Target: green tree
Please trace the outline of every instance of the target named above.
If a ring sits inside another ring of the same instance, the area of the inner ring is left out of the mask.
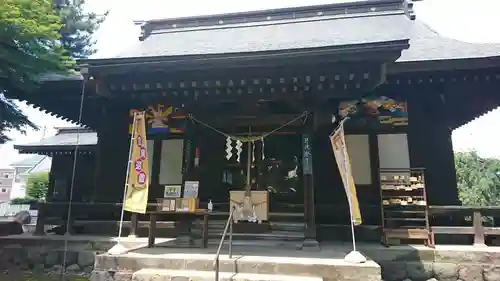
[[[105,19],[108,13],[107,11],[104,15],[99,15],[95,13],[85,11],[84,6],[86,1],[80,0],[72,4],[60,7],[58,10],[63,27],[58,31],[61,35],[60,41],[63,46],[69,53],[72,58],[77,59],[86,58],[92,55],[97,51],[94,47],[96,42],[93,38],[93,34],[97,31],[100,25]]]
[[[0,144],[8,139],[4,134],[7,129],[20,129],[27,126],[34,127],[33,123],[29,121],[26,117],[13,103],[8,101],[4,96],[15,95],[18,91],[32,91],[41,73],[65,71],[70,67],[69,57],[65,55],[66,52],[58,40],[60,36],[59,31],[62,26],[60,18],[53,8],[50,0],[35,0],[31,1],[17,0],[2,0],[0,4],[0,109]]]
[[[49,173],[47,172],[40,172],[38,173],[34,173],[30,175],[29,176],[27,180],[26,195],[30,198],[34,198],[40,200],[45,200],[45,199],[47,195],[49,184]]]
[[[457,183],[459,191],[459,195],[463,205],[472,206],[500,206],[500,160],[492,158],[482,158],[474,151],[469,152],[461,152],[455,153],[455,162],[457,177]]]
[[[2,0],[0,4],[0,144],[9,140],[5,133],[9,130],[18,130],[22,132],[29,127],[37,129],[36,125],[27,118],[9,98],[16,97],[16,93],[35,90],[41,74],[51,72],[66,72],[72,69],[75,59],[88,57],[95,52],[92,36],[106,17],[84,11],[84,1],[79,1],[75,4],[54,8],[52,0]]]

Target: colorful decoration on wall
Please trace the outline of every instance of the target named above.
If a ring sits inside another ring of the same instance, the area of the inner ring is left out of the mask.
[[[185,123],[186,115],[181,113],[179,109],[175,108],[172,106],[158,104],[160,105],[152,105],[147,107],[146,111],[147,133],[150,134],[164,133],[173,134],[179,134],[184,133],[185,127]],[[132,122],[134,113],[144,109],[131,109],[129,113],[130,118],[129,133],[131,133],[132,129]]]
[[[355,101],[345,101],[340,103],[339,108],[339,116],[344,117],[349,116],[354,121],[363,121],[365,122],[369,119],[375,119],[380,125],[400,126],[404,126],[408,125],[408,118],[407,105],[405,101],[399,101],[382,96],[380,97],[373,97]]]

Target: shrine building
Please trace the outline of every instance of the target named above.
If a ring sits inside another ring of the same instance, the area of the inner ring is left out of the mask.
[[[231,203],[230,192],[245,190],[245,185],[264,194],[265,221],[296,222],[301,239],[321,239],[321,231],[333,225],[349,225],[349,211],[343,185],[328,137],[342,117],[349,116],[345,124],[346,141],[364,225],[381,225],[380,169],[425,169],[427,200],[428,205],[459,205],[451,135],[453,130],[500,106],[500,45],[467,43],[440,36],[417,18],[410,0],[378,0],[193,17],[151,20],[144,23],[137,44],[112,58],[81,61],[80,73],[69,75],[47,74],[37,93],[9,93],[8,97],[26,101],[34,107],[84,127],[63,129],[55,136],[36,143],[15,146],[22,153],[48,154],[53,157],[48,201],[67,201],[72,180],[72,160],[77,157],[74,201],[88,204],[88,210],[81,219],[119,219],[119,213],[91,213],[94,202],[122,202],[128,159],[131,127],[134,111],[146,111],[149,167],[149,202],[164,197],[167,186],[182,186],[187,181],[198,181],[200,208],[205,208],[210,200],[224,221]]]

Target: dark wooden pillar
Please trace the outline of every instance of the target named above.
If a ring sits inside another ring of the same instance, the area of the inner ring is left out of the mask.
[[[181,194],[184,198],[184,182],[187,181],[196,180],[195,176],[193,172],[194,138],[193,132],[194,126],[189,120],[186,124],[184,138],[183,147],[182,180]],[[184,219],[176,222],[175,221],[175,225],[178,235],[176,242],[177,245],[186,246],[191,246],[194,242],[191,236],[191,232],[193,220],[189,219]]]
[[[194,162],[195,138],[194,130],[195,128],[189,120],[186,124],[184,137],[183,148],[183,153],[182,174],[183,182],[192,180],[196,180],[196,175],[195,177],[193,166]],[[182,187],[182,195],[184,195],[184,184]]]
[[[129,131],[129,115],[127,105],[118,103],[108,103],[103,101],[103,107],[105,107],[105,113],[97,130],[98,138],[98,150],[100,150],[100,166],[95,186],[97,188],[96,197],[96,201],[118,203],[122,203],[126,177],[126,170],[128,162],[130,138]],[[112,211],[99,214],[101,219],[111,219],[116,220],[120,219],[121,207],[116,206]],[[127,212],[125,220],[129,220]]]
[[[97,134],[97,143],[95,148],[93,152],[95,156],[94,161],[94,180],[92,194],[91,201],[98,201],[100,200],[99,195],[100,194],[99,189],[101,186],[100,180],[102,167],[101,164],[102,151],[101,144],[102,144],[99,140],[99,133],[95,133]]]
[[[153,158],[148,160],[152,162],[152,168],[150,172],[151,174],[150,187],[148,191],[148,202],[156,203],[156,198],[162,198],[164,195],[164,187],[159,185],[159,177],[161,169],[162,141],[161,139],[157,139],[153,141],[153,146],[147,148],[153,150]]]
[[[443,101],[440,97],[439,88],[431,87],[420,89],[420,94],[414,91],[408,92],[408,108],[409,114],[408,139],[411,167],[416,168],[425,168],[427,189],[428,203],[431,205],[454,205],[459,204],[456,180],[456,174],[451,136],[451,131],[447,125],[447,117],[444,109],[445,105]]]
[[[315,250],[319,249],[319,246],[316,235],[315,209],[314,202],[314,188],[313,175],[312,134],[314,130],[314,116],[309,116],[304,126],[304,130],[302,136],[302,171],[304,186],[304,204],[305,226],[305,239],[302,246],[302,250]]]

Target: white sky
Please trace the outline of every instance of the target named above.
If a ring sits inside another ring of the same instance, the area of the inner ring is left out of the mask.
[[[99,13],[109,10],[110,14],[96,35],[98,52],[95,57],[110,57],[137,42],[140,31],[138,27],[133,24],[133,20],[145,20],[157,18],[166,18],[241,11],[319,4],[327,4],[334,1],[320,0],[258,0],[246,1],[212,0],[188,0],[178,1],[156,0],[86,0],[88,9]],[[497,16],[500,9],[500,1],[496,0],[427,0],[415,3],[415,7],[417,18],[425,22],[442,35],[464,41],[476,43],[500,43],[500,33],[497,29],[500,25],[500,17]],[[491,157],[500,157],[499,135],[491,129],[500,119],[500,108],[454,131],[453,136],[453,143],[456,150],[477,149],[482,156]],[[13,148],[13,143],[20,144],[36,141],[42,137],[43,130],[38,131],[29,131],[25,136],[16,131],[9,134],[14,141],[0,146],[0,168],[27,156],[18,154]],[[46,127],[46,136],[54,135],[55,131],[54,127],[69,126],[66,122],[47,115],[24,104],[19,105],[35,124]]]

